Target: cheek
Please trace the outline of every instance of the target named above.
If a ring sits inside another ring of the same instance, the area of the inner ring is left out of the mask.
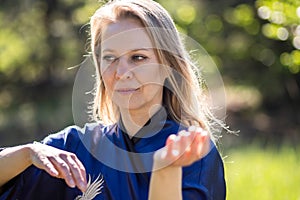
[[[155,84],[151,84],[145,85],[144,90],[144,91],[147,95],[148,93],[150,97],[151,96],[163,91],[163,86],[160,84],[153,83]]]
[[[162,86],[164,82],[165,78],[161,69],[160,70],[160,66],[145,66],[136,71],[135,72],[137,79],[143,84],[151,84],[158,85]]]
[[[105,72],[107,73],[103,73],[102,76],[102,80],[104,84],[105,88],[105,89],[109,95],[110,94],[111,94],[113,90],[114,85],[114,81],[113,76],[112,74]]]

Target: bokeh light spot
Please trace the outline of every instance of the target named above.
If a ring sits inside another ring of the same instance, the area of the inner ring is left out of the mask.
[[[274,23],[275,24],[282,24],[286,21],[285,16],[281,11],[276,11],[272,12],[270,19],[270,21]]]
[[[221,31],[223,28],[223,24],[220,17],[216,15],[210,15],[206,18],[205,25],[208,30],[208,31],[217,32]]]
[[[194,7],[190,5],[185,4],[183,5],[179,8],[178,7],[177,14],[178,17],[183,23],[188,24],[189,24],[193,22],[196,16],[196,11]]]
[[[271,11],[269,7],[265,6],[262,6],[258,8],[258,16],[263,19],[269,19],[271,15]]]
[[[293,45],[296,49],[300,49],[300,36],[295,36],[297,37],[294,37],[293,41]]]
[[[280,61],[282,65],[286,66],[290,66],[292,64],[292,60],[290,54],[286,52],[285,52],[281,54],[280,57]]]
[[[284,41],[288,39],[289,35],[289,33],[287,29],[283,27],[281,27],[277,29],[277,36],[280,40]]]
[[[300,18],[300,7],[299,7],[296,9],[296,13],[299,18]]]

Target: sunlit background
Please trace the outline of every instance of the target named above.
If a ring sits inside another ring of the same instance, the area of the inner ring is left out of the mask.
[[[227,122],[231,129],[240,131],[237,135],[224,132],[219,144],[225,163],[229,200],[263,199],[282,200],[300,200],[300,66],[300,0],[294,0],[225,0],[160,0],[159,2],[168,10],[173,17],[179,30],[196,40],[204,47],[216,63],[223,78],[226,90]],[[0,0],[0,146],[9,146],[39,140],[46,136],[74,123],[72,115],[72,88],[78,64],[82,62],[89,50],[88,20],[100,4],[95,0]]]

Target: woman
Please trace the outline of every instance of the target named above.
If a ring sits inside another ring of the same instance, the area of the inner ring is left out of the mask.
[[[98,9],[91,19],[91,47],[96,69],[96,88],[94,106],[95,123],[88,124],[82,129],[75,126],[67,128],[59,133],[50,135],[40,143],[28,144],[4,149],[0,153],[0,185],[2,192],[0,199],[135,199],[225,199],[226,192],[222,160],[212,140],[210,121],[214,120],[202,102],[203,98],[197,78],[193,72],[193,66],[181,42],[171,17],[159,4],[151,0],[120,0],[110,2]]]

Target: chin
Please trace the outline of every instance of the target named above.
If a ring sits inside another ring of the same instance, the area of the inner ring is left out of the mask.
[[[115,103],[119,108],[123,110],[127,109],[128,110],[132,110],[139,109],[143,107],[143,103],[140,101],[141,102],[131,103],[119,102],[115,102]]]
[[[124,110],[124,109],[129,110],[135,110],[140,109],[144,106],[140,105],[129,105],[125,106],[120,106],[120,108]]]

